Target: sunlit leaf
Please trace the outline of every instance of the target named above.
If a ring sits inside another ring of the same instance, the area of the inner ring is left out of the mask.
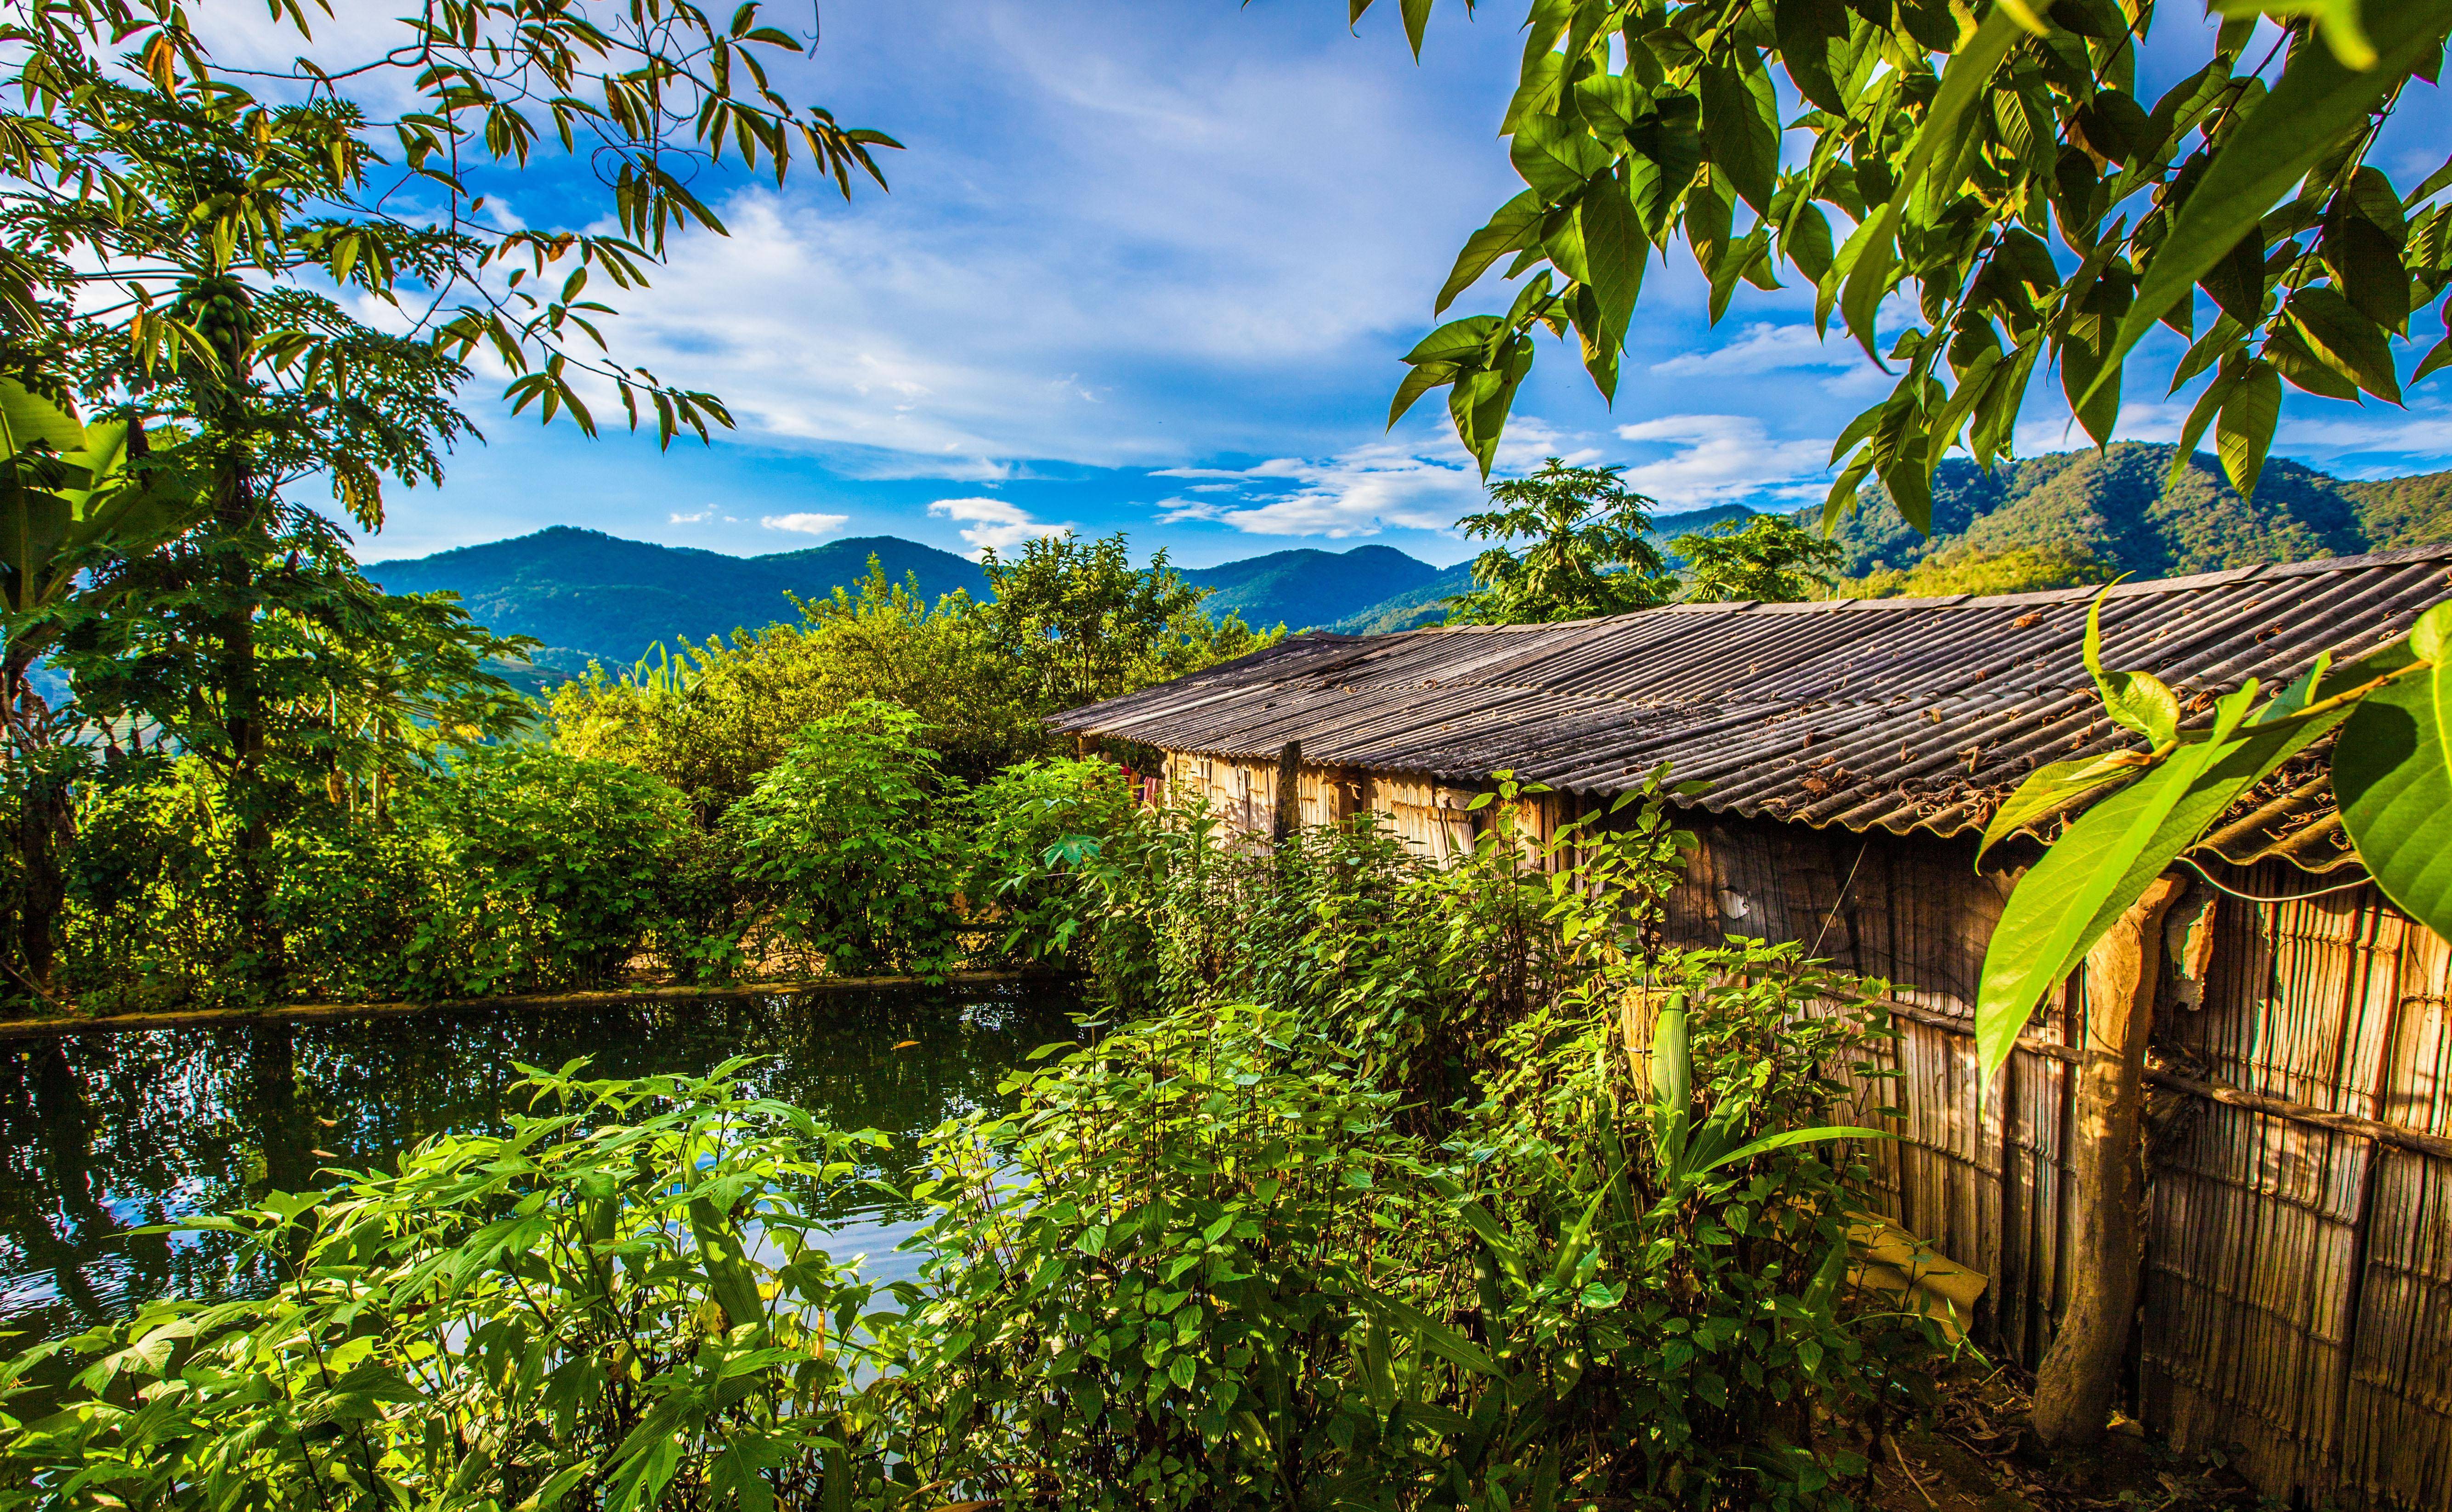
[[[2342,729],[2332,765],[2332,779],[2343,824],[2365,868],[2395,905],[2446,938],[2452,938],[2452,767],[2447,767],[2446,736],[2440,710],[2447,696],[2441,663],[2432,671],[2407,676],[2365,697]],[[2403,666],[2412,660],[2404,650],[2396,659]]]

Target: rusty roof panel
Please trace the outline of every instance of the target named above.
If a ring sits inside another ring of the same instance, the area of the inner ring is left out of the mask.
[[[1977,827],[2036,765],[2134,743],[2102,716],[2081,657],[2089,589],[2017,595],[1758,605],[1690,605],[1564,625],[1440,628],[1362,638],[1315,631],[1230,664],[1055,717],[1057,727],[1191,752],[1260,760],[1299,739],[1306,762],[1472,782],[1504,769],[1579,794],[1621,791],[1662,764],[1712,786],[1693,802],[1710,810],[1856,828],[1952,834]],[[2175,687],[2194,719],[2251,675],[2270,686],[2302,671],[2323,651],[2345,660],[2405,634],[2419,613],[2452,591],[2452,546],[2117,585],[2102,611],[2107,665],[2153,672]],[[2211,844],[2235,862],[2278,855],[2321,871],[2350,860],[2321,773],[2260,795]]]

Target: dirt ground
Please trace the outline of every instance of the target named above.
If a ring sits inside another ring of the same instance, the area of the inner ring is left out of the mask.
[[[2148,1436],[2133,1422],[2120,1421],[2099,1444],[2084,1449],[2046,1450],[2028,1428],[2028,1401],[2021,1384],[2007,1371],[1968,1372],[1943,1384],[1941,1405],[1925,1427],[1907,1426],[1887,1437],[1875,1460],[1871,1503],[1885,1512],[2090,1512],[2094,1509],[2136,1509],[2140,1512],[2246,1512],[2271,1505],[2216,1456],[2181,1457]]]

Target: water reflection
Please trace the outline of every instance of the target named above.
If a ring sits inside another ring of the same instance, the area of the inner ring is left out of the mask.
[[[550,1067],[588,1055],[594,1076],[704,1071],[736,1053],[770,1058],[750,1073],[754,1086],[843,1128],[875,1127],[894,1137],[875,1173],[894,1181],[907,1174],[916,1138],[951,1115],[998,1103],[997,1083],[1035,1046],[1072,1035],[1067,1000],[1013,988],[959,994],[915,992],[771,997],[596,1009],[454,1011],[386,1020],[144,1032],[28,1044],[0,1052],[0,1328],[49,1337],[119,1317],[152,1297],[216,1290],[227,1271],[229,1245],[221,1237],[140,1238],[129,1231],[166,1219],[244,1204],[269,1189],[305,1190],[325,1167],[372,1165],[436,1131],[501,1126],[503,1095],[523,1063]],[[869,1204],[842,1211],[844,1248],[884,1257],[915,1215]]]

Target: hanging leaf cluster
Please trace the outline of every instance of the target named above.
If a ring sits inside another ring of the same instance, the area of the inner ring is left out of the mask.
[[[22,0],[0,8],[0,367],[71,375],[89,399],[111,387],[134,390],[191,370],[266,378],[304,421],[358,410],[365,441],[386,422],[445,443],[466,424],[408,396],[450,392],[481,350],[504,371],[512,408],[597,428],[583,387],[612,393],[634,429],[651,421],[662,442],[732,423],[721,400],[617,360],[605,336],[606,292],[643,288],[677,229],[725,229],[691,182],[728,162],[776,175],[806,163],[849,195],[855,174],[884,183],[874,154],[899,143],[787,98],[768,69],[804,41],[763,22],[755,2],[720,16],[680,0],[437,0],[356,41],[293,0],[274,0],[268,25],[302,50],[290,67],[267,70],[221,64],[175,0]],[[603,187],[613,228],[604,233],[526,226],[488,202],[487,187],[530,167],[541,149],[584,165]],[[430,475],[432,455],[404,442],[355,468],[351,446],[326,447],[347,507],[372,526],[374,474]],[[368,324],[315,290],[322,281],[389,309]],[[389,384],[404,409],[383,416],[368,386]],[[236,318],[245,305],[287,320]]]
[[[2395,347],[2424,340],[2427,308],[2452,283],[2452,210],[2428,202],[2452,180],[2452,165],[2403,185],[2368,158],[2407,81],[2437,78],[2452,0],[2268,4],[2225,0],[2205,66],[2150,100],[2138,93],[2137,56],[2156,19],[2156,0],[1532,0],[1520,82],[1501,129],[1525,189],[1468,240],[1436,301],[1439,311],[1495,267],[1523,285],[1507,313],[1452,320],[1414,348],[1390,422],[1432,389],[1448,386],[1456,432],[1487,472],[1539,328],[1574,333],[1594,386],[1613,397],[1626,333],[1649,262],[1682,236],[1709,281],[1715,322],[1742,281],[1770,289],[1790,276],[1815,288],[1817,326],[1832,318],[1898,381],[1839,436],[1828,518],[1875,476],[1919,530],[1928,527],[1932,470],[1954,447],[1987,466],[2006,455],[2031,384],[2055,370],[2079,422],[2099,444],[2111,435],[2129,356],[2158,324],[2190,343],[2167,377],[2172,392],[2211,374],[2187,421],[2179,466],[2210,429],[2234,485],[2252,492],[2274,431],[2283,384],[2337,399],[2403,402]],[[2283,22],[2280,44],[2248,54],[2260,9]],[[2452,341],[2436,338],[2409,381],[2452,363]],[[1404,7],[1416,50],[1429,6]],[[2165,24],[2197,25],[2194,4]]]

